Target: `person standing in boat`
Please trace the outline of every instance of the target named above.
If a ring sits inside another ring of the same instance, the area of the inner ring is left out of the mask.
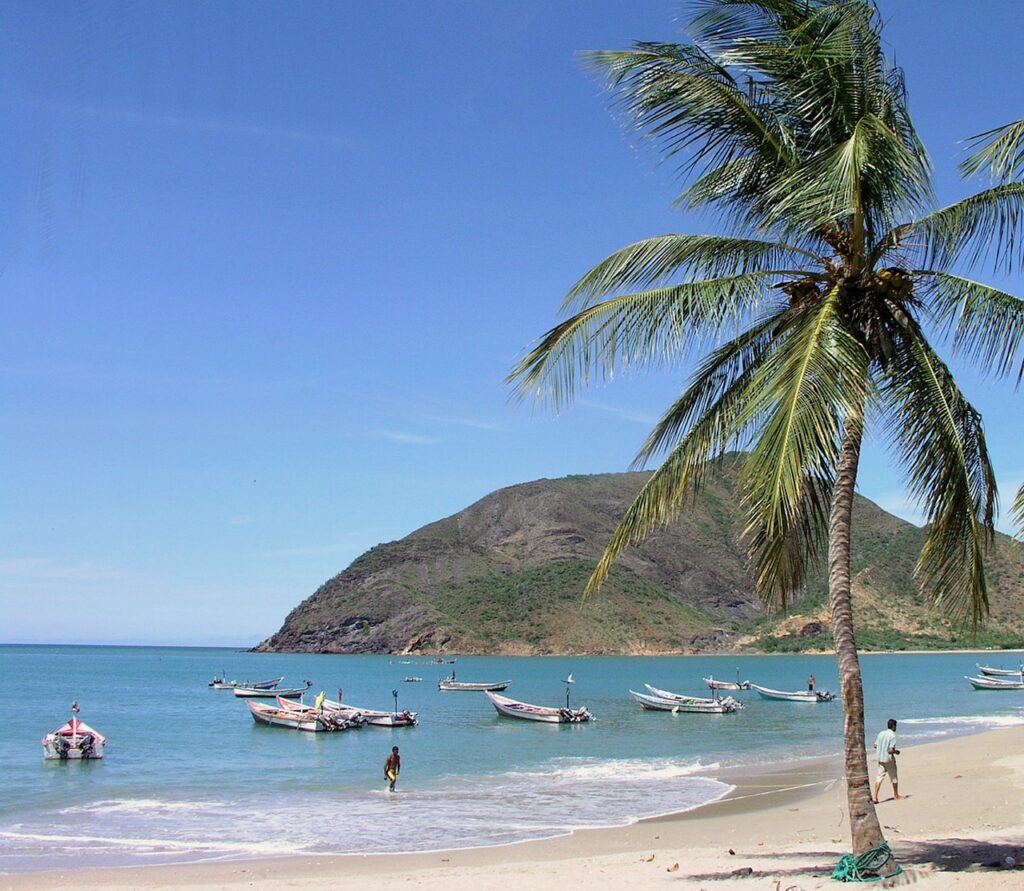
[[[816,683],[816,679],[813,674],[808,677],[808,692],[813,692]]]
[[[385,761],[384,770],[384,774],[389,783],[389,790],[395,793],[395,786],[400,770],[401,765],[398,745],[394,746],[391,753]]]
[[[894,799],[899,801],[903,798],[898,791],[898,779],[896,757],[901,752],[896,746],[896,732],[897,723],[895,719],[890,718],[887,723],[887,728],[879,733],[874,744],[878,763],[878,772],[874,786],[872,799],[874,803],[878,804],[881,783],[887,775],[892,783]]]

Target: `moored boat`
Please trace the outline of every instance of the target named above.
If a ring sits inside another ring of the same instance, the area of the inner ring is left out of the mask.
[[[207,685],[214,689],[232,689],[240,687],[255,689],[272,689],[278,686],[283,679],[283,676],[277,678],[254,682],[230,680],[226,680],[226,672],[223,677],[214,679]]]
[[[718,701],[716,698],[698,697],[676,693],[669,691],[656,688],[648,684],[644,684],[649,693],[652,697],[680,702],[712,703]]]
[[[965,677],[976,690],[1024,690],[1024,681],[1020,680],[1014,680],[991,677]]]
[[[368,709],[364,709],[339,702],[325,699],[321,704],[324,711],[354,720],[362,720],[367,726],[390,727],[417,726],[418,722],[418,714],[409,710],[392,712]],[[279,699],[278,704],[281,708],[290,709],[296,709],[309,708],[309,706],[286,699]]]
[[[807,690],[797,691],[781,691],[763,687],[752,683],[750,688],[754,690],[763,698],[771,700],[812,703],[829,702],[834,699],[834,694],[828,691]]]
[[[1024,679],[1024,663],[1018,669],[1008,669],[985,666],[977,664],[977,668],[983,676],[996,677],[1008,677]]]
[[[744,706],[731,697],[713,700],[695,699],[668,699],[639,693],[630,689],[630,693],[644,709],[649,710],[669,711],[675,713],[690,713],[723,714],[736,712]]]
[[[359,727],[363,722],[353,720],[309,706],[287,709],[261,702],[248,701],[246,704],[256,722],[269,726],[311,732],[338,732]]]
[[[713,690],[729,690],[733,691],[748,690],[752,689],[750,680],[742,681],[725,681],[717,680],[712,677],[703,678],[704,683]]]
[[[577,709],[543,707],[517,701],[490,691],[484,691],[500,715],[532,721],[548,723],[584,723],[595,719],[585,706]]]
[[[77,718],[79,710],[77,702],[73,702],[71,707],[72,715],[70,720],[54,731],[45,735],[42,739],[42,743],[45,760],[97,760],[103,758],[105,745],[107,741],[104,735]]]
[[[504,691],[511,684],[511,680],[499,682],[468,682],[456,681],[454,673],[449,677],[438,680],[438,689],[441,691],[493,691],[497,692]]]
[[[304,687],[300,688],[287,689],[271,688],[237,687],[233,690],[235,697],[246,698],[253,698],[274,699],[280,697],[294,699],[299,698],[312,687],[311,681],[306,680]]]
[[[407,683],[417,683],[423,681],[422,677],[416,676],[405,676],[402,680]]]

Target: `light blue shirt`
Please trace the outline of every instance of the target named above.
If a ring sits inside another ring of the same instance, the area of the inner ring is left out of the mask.
[[[887,728],[879,733],[875,742],[875,748],[877,752],[877,759],[879,763],[886,763],[894,759],[894,754],[891,750],[896,749],[896,732]]]

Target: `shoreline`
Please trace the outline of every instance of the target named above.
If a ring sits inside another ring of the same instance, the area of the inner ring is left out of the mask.
[[[715,882],[715,889],[764,887],[765,876],[792,877],[801,889],[833,887],[830,870],[850,845],[840,758],[830,757],[797,763],[753,768],[732,767],[703,774],[735,787],[727,795],[688,811],[641,819],[625,826],[580,829],[551,838],[492,846],[398,854],[329,854],[282,858],[21,873],[0,877],[0,888],[35,890],[64,888],[72,881],[77,888],[223,889],[321,886],[329,878],[357,878],[369,889],[383,889],[401,880],[415,887],[439,887],[460,891],[517,881],[553,891],[584,874],[615,887],[653,887],[667,881]],[[951,887],[963,870],[971,870],[970,888],[1015,888],[1024,881],[1024,753],[1024,727],[1011,727],[906,747],[900,757],[901,791],[908,799],[898,802],[884,799],[877,809],[887,837],[904,868],[930,887]],[[1013,857],[1017,867],[1005,866],[1005,857]]]

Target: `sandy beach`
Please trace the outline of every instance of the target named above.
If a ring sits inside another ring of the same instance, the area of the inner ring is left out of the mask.
[[[753,771],[730,770],[714,774],[736,787],[727,797],[690,812],[643,821],[627,827],[579,831],[565,837],[508,846],[401,855],[344,855],[138,868],[49,872],[2,877],[3,889],[163,889],[324,888],[356,882],[365,889],[404,887],[466,891],[517,884],[528,889],[560,889],[571,883],[595,881],[608,888],[749,889],[800,891],[839,886],[829,877],[836,862],[850,846],[841,769],[837,760],[822,760]],[[895,883],[938,889],[1016,889],[1024,886],[1024,726],[905,748],[900,759],[901,801],[894,801],[884,785],[878,812],[890,843],[905,872]]]

